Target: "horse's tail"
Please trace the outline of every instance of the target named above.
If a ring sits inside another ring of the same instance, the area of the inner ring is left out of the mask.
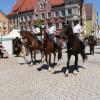
[[[58,60],[61,59],[62,59],[62,48],[60,46],[58,49]]]
[[[60,48],[58,51],[58,59],[61,59],[62,57],[62,50]]]

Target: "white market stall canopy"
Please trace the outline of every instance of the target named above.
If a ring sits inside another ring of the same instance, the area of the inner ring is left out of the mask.
[[[0,39],[1,42],[2,40],[2,44],[5,49],[8,53],[9,54],[13,54],[13,40],[17,37],[21,37],[19,31],[20,33],[20,30],[14,29],[8,34],[9,35],[3,36],[1,34]]]
[[[14,29],[7,35],[2,37],[3,40],[3,38],[8,39],[6,38],[11,39],[15,39],[17,37],[21,37],[20,34],[20,30]]]

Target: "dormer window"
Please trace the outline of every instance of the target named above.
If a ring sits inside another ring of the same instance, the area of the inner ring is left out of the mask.
[[[45,2],[41,2],[40,4],[40,8],[43,9],[46,7],[46,3]]]

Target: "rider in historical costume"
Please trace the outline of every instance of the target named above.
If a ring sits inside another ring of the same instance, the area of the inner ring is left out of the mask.
[[[36,26],[32,28],[33,34],[34,35],[35,35],[40,43],[42,43],[42,38],[40,33],[41,31],[39,27],[37,26]]]
[[[73,20],[74,25],[73,28],[73,33],[77,35],[75,36],[79,36],[78,37],[82,42],[84,39],[84,30],[80,24],[78,17],[75,16]]]

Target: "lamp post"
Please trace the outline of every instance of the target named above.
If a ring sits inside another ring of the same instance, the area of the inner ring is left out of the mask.
[[[17,10],[17,30],[19,27],[19,12]]]

